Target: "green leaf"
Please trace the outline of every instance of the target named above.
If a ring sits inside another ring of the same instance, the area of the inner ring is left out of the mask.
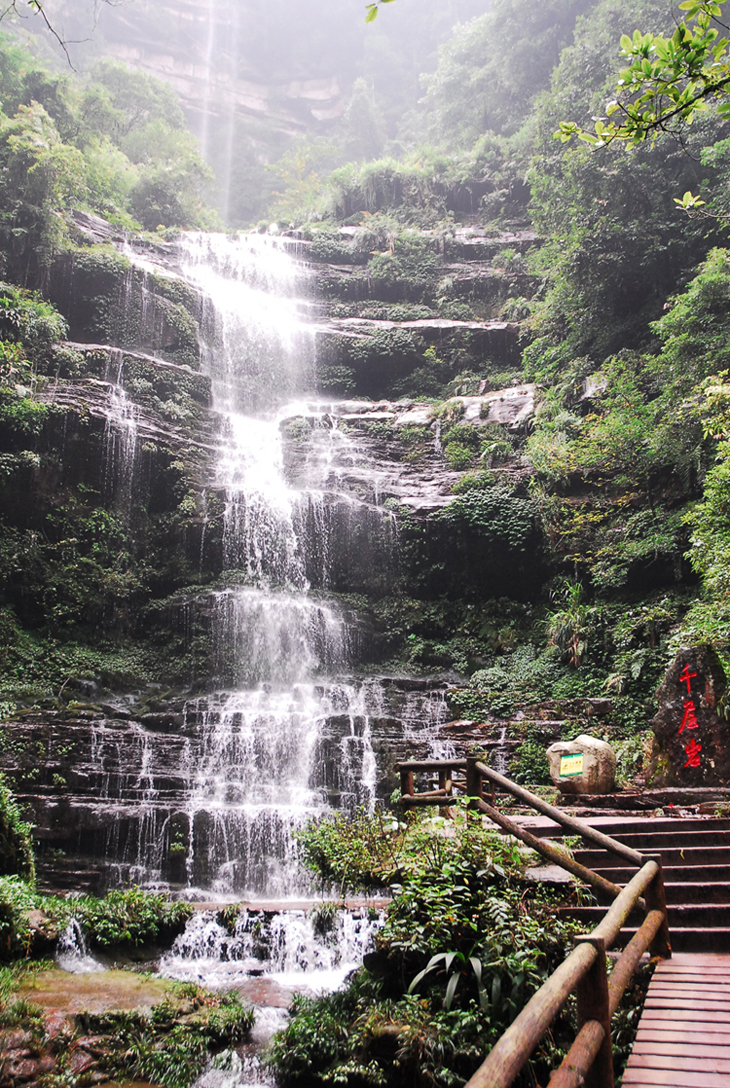
[[[460,979],[460,973],[457,972],[451,975],[449,979],[443,1004],[445,1009],[450,1009],[454,995]]]

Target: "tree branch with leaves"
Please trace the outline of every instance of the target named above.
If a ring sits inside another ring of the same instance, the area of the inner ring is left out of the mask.
[[[632,146],[655,140],[664,133],[679,139],[697,115],[712,110],[722,119],[730,119],[730,41],[728,24],[723,21],[724,2],[684,0],[678,8],[686,14],[670,37],[638,30],[621,38],[621,55],[630,63],[619,72],[615,98],[608,102],[604,116],[595,118],[592,132],[571,121],[561,122],[555,137],[564,142],[577,138],[595,148],[605,147],[618,140]],[[699,210],[705,202],[688,191],[674,202],[689,213]]]
[[[596,118],[593,132],[587,131],[574,122],[562,122],[556,136],[564,141],[577,137],[595,147],[602,147],[618,139],[636,145],[647,139],[655,139],[662,133],[679,134],[684,126],[691,124],[696,114],[714,108],[721,117],[730,117],[730,98],[726,95],[730,82],[730,39],[727,34],[728,26],[721,21],[724,3],[684,1],[678,7],[687,13],[671,37],[638,31],[621,37],[621,54],[630,62],[620,73],[616,89],[616,98],[607,104],[605,117]]]

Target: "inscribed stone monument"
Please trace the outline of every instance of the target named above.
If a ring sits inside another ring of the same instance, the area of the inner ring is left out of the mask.
[[[680,649],[657,691],[658,711],[652,722],[655,739],[650,781],[654,784],[673,786],[697,786],[730,783],[730,724],[725,719],[722,709],[727,686],[724,670],[714,649],[707,645]]]

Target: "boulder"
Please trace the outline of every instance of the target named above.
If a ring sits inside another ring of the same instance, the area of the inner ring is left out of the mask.
[[[649,779],[653,785],[701,787],[730,784],[730,725],[722,712],[727,689],[726,677],[721,663],[714,649],[708,645],[680,648],[657,691],[658,711],[651,723],[655,740]]]
[[[546,752],[552,781],[562,793],[577,794],[600,794],[609,793],[613,790],[616,770],[616,757],[610,745],[604,741],[584,734],[572,741],[559,741],[549,747]]]

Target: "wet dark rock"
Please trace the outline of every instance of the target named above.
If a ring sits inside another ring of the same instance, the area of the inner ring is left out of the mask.
[[[613,700],[609,698],[588,698],[586,701],[588,705],[588,713],[597,716],[604,716],[611,712],[613,705]]]
[[[144,714],[141,719],[142,723],[146,728],[162,732],[176,731],[182,728],[184,724],[184,718],[182,714],[170,712],[160,711]]]
[[[32,910],[27,913],[27,918],[30,931],[30,949],[35,956],[51,955],[54,950],[59,934],[58,924],[41,910]]]
[[[109,717],[124,721],[129,721],[133,716],[130,711],[108,703],[100,703],[100,709]]]
[[[1,1084],[13,1086],[27,1084],[38,1076],[38,1062],[31,1058],[15,1058],[12,1051],[10,1052],[3,1066]]]
[[[727,680],[720,660],[711,645],[679,649],[657,692],[659,709],[651,724],[656,739],[649,780],[652,785],[689,786],[719,785],[730,783],[730,725],[722,713],[727,687]]]
[[[73,1049],[69,1057],[69,1066],[71,1071],[75,1076],[79,1076],[85,1073],[96,1064],[96,1058],[82,1049]]]
[[[104,244],[109,242],[124,241],[124,237],[122,233],[106,220],[94,214],[76,208],[73,212],[73,220],[75,228],[84,237],[87,242]]]

